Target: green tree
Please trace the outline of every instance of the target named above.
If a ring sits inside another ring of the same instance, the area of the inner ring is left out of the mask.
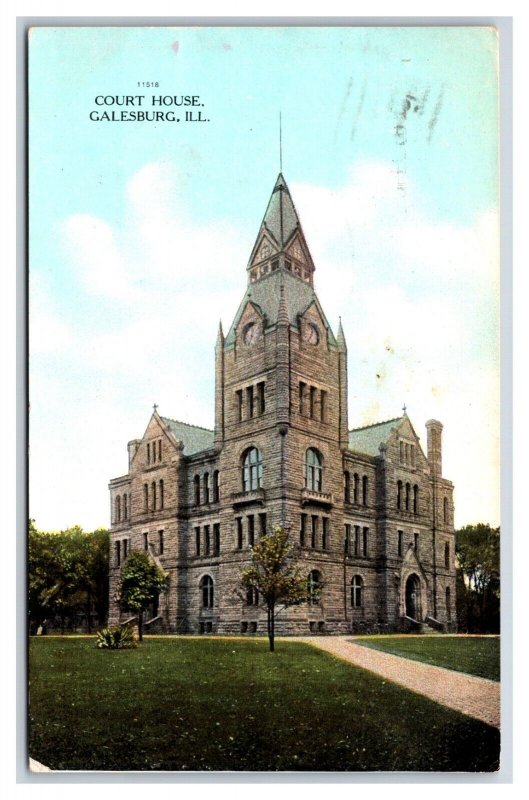
[[[61,631],[65,629],[67,619],[73,620],[79,614],[85,615],[90,631],[92,611],[96,611],[100,625],[105,622],[108,608],[108,568],[109,536],[108,531],[102,529],[92,533],[84,532],[78,525],[61,532],[38,532],[34,521],[30,519],[28,543],[28,608],[31,631],[46,621],[59,617],[61,621]]]
[[[456,532],[457,584],[458,616],[460,628],[472,632],[500,632],[500,528],[493,528],[487,524],[480,523],[466,526]]]
[[[145,552],[133,551],[126,560],[122,568],[116,598],[122,609],[131,610],[138,613],[138,638],[142,642],[143,632],[143,614],[147,607],[156,600],[161,592],[167,590],[169,575],[157,566]]]
[[[252,547],[252,564],[241,572],[241,585],[243,589],[256,591],[264,601],[267,611],[267,629],[270,651],[273,652],[275,648],[275,617],[279,610],[306,602],[308,598],[307,579],[292,563],[292,548],[287,530],[278,527],[275,532],[264,536]]]

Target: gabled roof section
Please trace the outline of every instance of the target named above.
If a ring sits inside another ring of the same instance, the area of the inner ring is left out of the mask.
[[[373,456],[378,456],[380,443],[387,442],[392,430],[398,426],[404,417],[398,417],[393,419],[349,431],[349,448],[357,452]]]
[[[184,455],[191,455],[212,448],[214,443],[214,431],[197,426],[185,423],[165,417],[160,417],[163,422],[171,431],[177,440],[182,441],[184,445]]]
[[[300,280],[286,271],[280,271],[270,275],[264,280],[249,285],[225,340],[226,346],[233,345],[237,327],[248,302],[252,302],[267,319],[267,326],[277,323],[282,284],[284,288],[284,295],[287,306],[289,320],[292,324],[296,324],[298,315],[302,315],[313,302],[318,308],[327,328],[331,343],[335,344],[335,338],[323,312],[312,286]]]

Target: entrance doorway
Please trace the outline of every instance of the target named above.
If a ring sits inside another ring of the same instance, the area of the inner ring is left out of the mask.
[[[419,621],[421,616],[420,589],[420,582],[418,577],[415,573],[407,578],[405,592],[406,616]]]

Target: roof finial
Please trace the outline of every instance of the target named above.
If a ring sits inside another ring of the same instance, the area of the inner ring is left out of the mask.
[[[282,129],[281,110],[279,113],[279,145],[280,167],[280,171],[282,174]]]
[[[405,403],[404,402],[402,409],[404,415],[406,415],[407,408]]]
[[[155,413],[157,410],[158,406],[155,402],[153,405],[153,409]]]

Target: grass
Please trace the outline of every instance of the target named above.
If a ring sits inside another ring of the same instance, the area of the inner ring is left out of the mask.
[[[354,642],[368,647],[426,663],[497,681],[500,681],[500,638],[495,636],[482,637],[478,636],[472,637],[443,635],[438,637],[430,636],[406,636],[383,636],[355,637]]]
[[[257,770],[362,771],[366,770],[437,771],[493,771],[499,767],[499,731],[446,708],[300,642],[278,642],[276,653],[270,654],[263,639],[147,638],[141,647],[131,651],[97,651],[93,638],[38,637],[30,641],[30,755],[52,769],[121,770]]]

